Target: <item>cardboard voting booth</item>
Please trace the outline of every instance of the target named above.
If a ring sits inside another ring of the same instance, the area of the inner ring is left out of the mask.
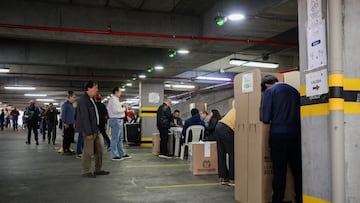
[[[235,137],[235,199],[242,203],[267,203],[271,202],[272,192],[272,164],[270,156],[269,141],[269,125],[263,124],[260,120],[261,103],[262,99],[261,84],[262,77],[269,74],[274,75],[281,81],[285,82],[293,86],[299,90],[299,72],[293,72],[289,74],[271,73],[262,73],[259,69],[236,75],[234,82],[234,91],[236,112]],[[294,202],[293,177],[290,173],[292,170],[288,169],[285,197],[284,201]]]
[[[199,175],[218,174],[218,168],[217,151],[216,142],[191,142],[189,148],[189,158],[188,158],[190,166],[189,168],[191,172],[192,170],[193,175]]]

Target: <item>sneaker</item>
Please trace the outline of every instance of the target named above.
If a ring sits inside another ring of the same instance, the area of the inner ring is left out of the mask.
[[[109,147],[108,146],[107,151],[111,151],[111,147]]]
[[[164,155],[158,155],[159,158],[170,159],[171,159],[171,157]]]
[[[226,184],[233,187],[235,186],[235,184],[234,180],[228,180],[230,181]]]
[[[123,159],[119,157],[115,157],[111,159],[113,160],[111,161],[121,161]]]
[[[40,142],[36,141],[36,145],[39,145],[39,143]]]
[[[91,178],[96,178],[96,175],[90,172],[88,173],[82,174],[82,177]]]
[[[225,178],[220,178],[219,181],[221,184],[222,185],[228,185],[229,181],[229,179]]]
[[[30,142],[26,141],[26,144],[32,144]]]
[[[76,159],[82,159],[82,154],[81,156],[80,154],[76,156]]]
[[[61,146],[58,151],[58,153],[63,153],[64,151],[64,150]]]
[[[131,159],[132,157],[127,154],[125,154],[125,155],[120,158],[122,159]]]
[[[94,175],[107,175],[111,173],[108,171],[100,170],[102,171],[96,171],[95,170]]]
[[[69,148],[70,152],[75,152],[75,150],[70,147]]]

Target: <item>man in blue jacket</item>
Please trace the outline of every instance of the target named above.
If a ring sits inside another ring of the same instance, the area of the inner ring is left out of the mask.
[[[77,127],[79,132],[83,134],[83,141],[84,143],[82,161],[82,176],[94,178],[98,175],[108,175],[110,172],[102,170],[102,161],[103,151],[102,146],[98,132],[99,118],[99,114],[94,99],[98,91],[98,84],[94,81],[88,81],[85,85],[85,93],[80,98],[78,102],[77,109]],[[90,173],[91,165],[91,156],[95,153],[95,169],[94,173]]]
[[[273,174],[274,174],[272,183],[273,189],[272,203],[282,203],[284,197],[286,181],[287,166],[288,162],[294,177],[294,183],[297,203],[302,203],[302,174],[301,151],[301,138],[300,115],[300,96],[298,91],[291,86],[285,83],[279,83],[277,77],[270,75],[266,75],[262,80],[261,87],[264,92],[261,113],[261,121],[266,124],[270,124],[270,134],[269,138],[270,154],[273,166]]]
[[[205,127],[205,123],[201,118],[199,112],[199,110],[195,108],[191,109],[191,115],[192,117],[186,120],[184,125],[183,128],[182,133],[182,137],[181,144],[185,142],[186,134],[186,132],[187,128],[193,125],[201,125]],[[193,141],[192,140],[192,135],[189,135],[189,142]]]

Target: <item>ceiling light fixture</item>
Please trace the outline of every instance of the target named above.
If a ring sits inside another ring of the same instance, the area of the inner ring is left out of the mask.
[[[154,69],[152,68],[154,67],[148,67],[147,70],[148,73],[152,73]]]
[[[232,81],[232,79],[228,78],[213,77],[199,76],[197,77],[196,78],[196,79],[201,80],[205,80],[220,81]]]
[[[146,78],[146,75],[139,75],[139,78],[143,79]]]
[[[193,85],[184,85],[178,84],[180,85],[171,85],[172,88],[177,88],[192,89],[196,87]]]
[[[126,91],[126,89],[124,88],[120,88],[121,93],[122,92]]]
[[[10,72],[10,69],[8,68],[0,68],[0,73],[6,73]]]
[[[230,21],[235,21],[244,20],[245,19],[245,15],[241,14],[232,14],[228,16],[227,15],[227,19],[232,20]]]
[[[137,76],[133,75],[131,78],[132,82],[133,81],[137,80]]]
[[[188,54],[191,52],[189,50],[181,49],[177,51],[177,53],[182,54]]]
[[[33,87],[19,86],[8,86],[4,87],[5,89],[12,90],[34,90],[37,88]]]
[[[159,66],[155,66],[154,69],[157,70],[163,70],[165,68],[163,66],[157,65]]]
[[[126,86],[131,87],[132,85],[132,83],[126,83]]]
[[[280,64],[276,63],[263,62],[253,61],[244,60],[240,59],[233,58],[229,60],[229,64],[239,66],[255,67],[262,68],[278,68]]]
[[[45,97],[48,95],[46,94],[24,94],[24,96],[31,97]]]
[[[56,100],[52,99],[36,99],[36,101],[45,102],[53,102]]]
[[[227,19],[226,17],[220,14],[219,15],[215,17],[215,21],[218,26],[222,26],[226,23]]]
[[[168,57],[172,59],[173,58],[176,56],[176,51],[174,50],[169,50],[168,53]]]

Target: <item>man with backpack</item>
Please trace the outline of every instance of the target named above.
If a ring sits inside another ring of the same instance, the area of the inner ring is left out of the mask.
[[[39,116],[40,112],[38,108],[38,107],[35,106],[35,102],[34,100],[30,100],[29,102],[30,106],[27,107],[25,111],[24,116],[26,119],[26,121],[28,129],[28,135],[27,139],[26,144],[31,144],[31,130],[33,130],[34,134],[35,142],[36,140],[36,145],[39,145],[38,140],[38,133],[37,129],[38,129]]]

